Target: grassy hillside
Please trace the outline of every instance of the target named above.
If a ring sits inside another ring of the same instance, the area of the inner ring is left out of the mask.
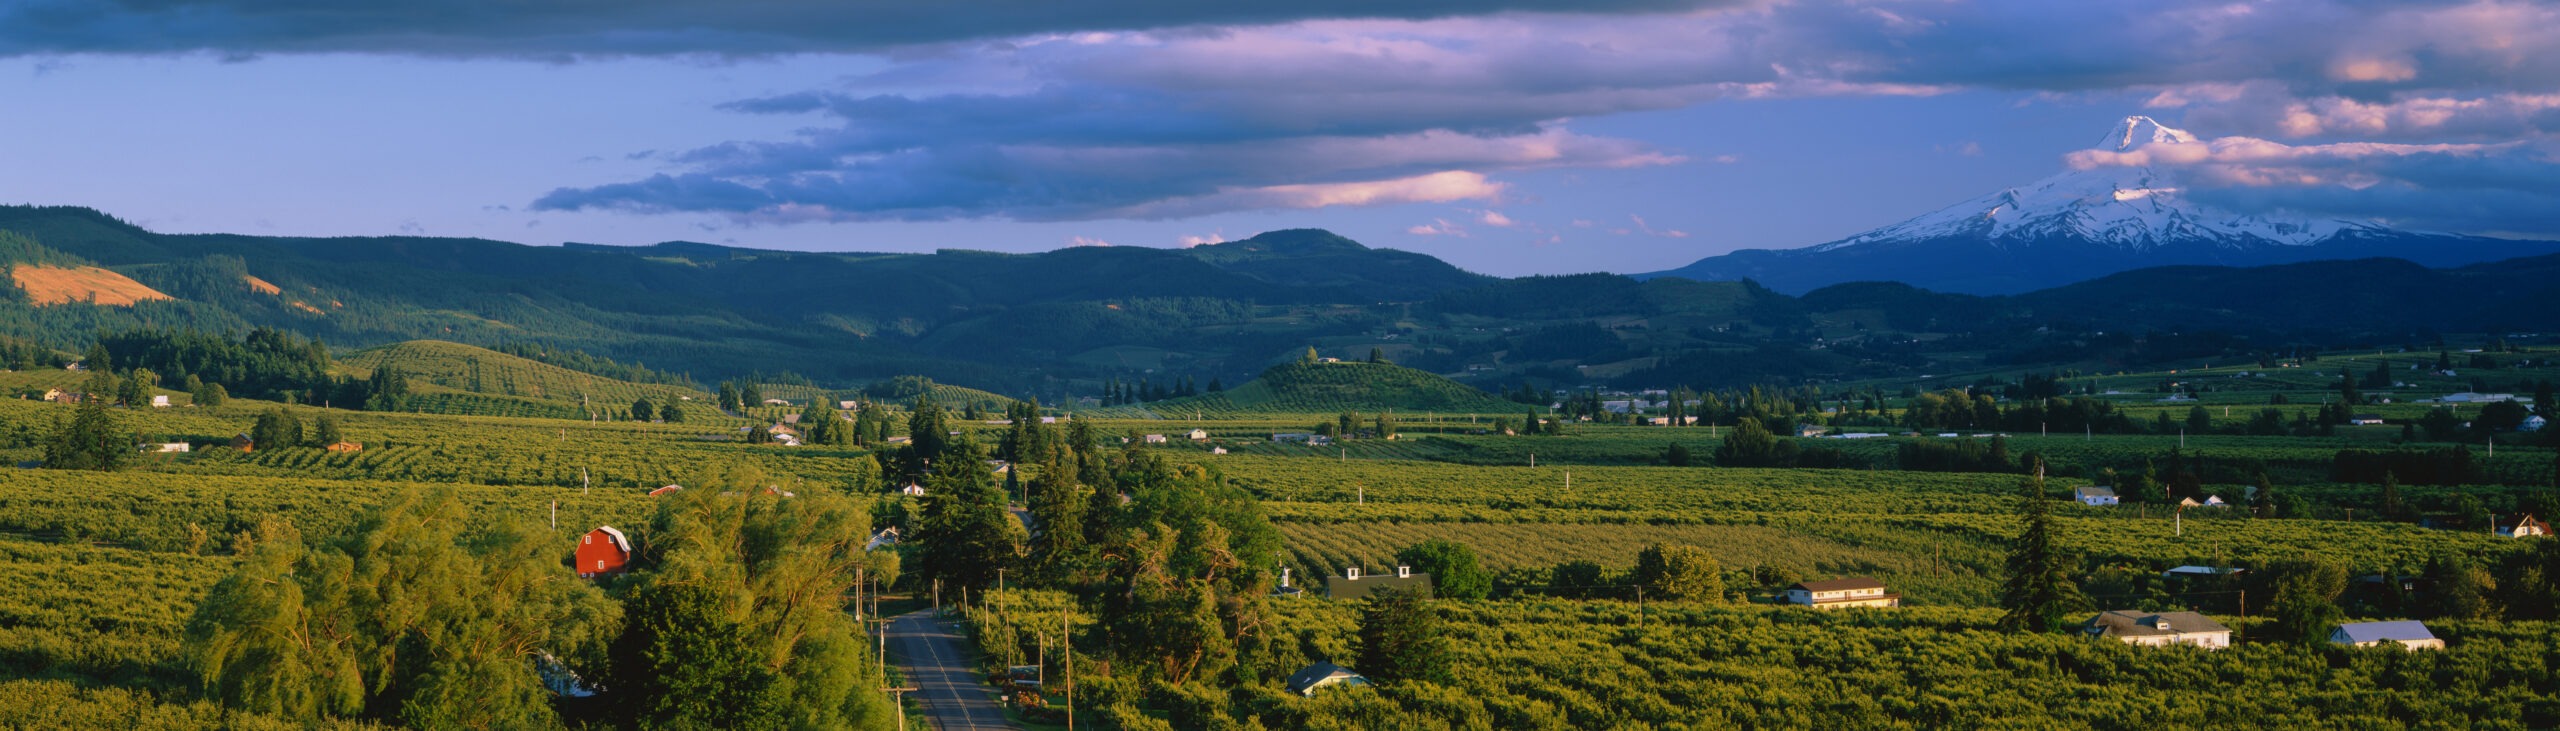
[[[710,404],[710,395],[677,386],[633,383],[594,375],[468,345],[438,341],[413,341],[355,352],[342,361],[355,376],[365,377],[388,363],[409,376],[414,389],[431,397],[445,392],[558,403],[572,408],[587,402],[602,408],[626,408],[643,396],[660,402],[689,398],[698,403]]]
[[[1222,417],[1247,414],[1394,411],[1516,414],[1533,407],[1492,397],[1484,392],[1433,373],[1387,364],[1343,362],[1281,365],[1266,370],[1260,378],[1226,391],[1154,402],[1124,410],[1131,415]],[[1107,415],[1124,411],[1116,409],[1100,413]]]

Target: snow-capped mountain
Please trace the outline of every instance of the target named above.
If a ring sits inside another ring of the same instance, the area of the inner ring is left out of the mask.
[[[2234,213],[2191,201],[2174,179],[2149,167],[2099,166],[2060,173],[2036,182],[1977,197],[1940,210],[1834,242],[1793,250],[1746,250],[1708,258],[1679,269],[1635,276],[1672,276],[1702,280],[1752,279],[1779,291],[1797,294],[1831,284],[1855,281],[1899,281],[1933,290],[1979,294],[2009,294],[2065,284],[2126,270],[2174,264],[2258,265],[2310,260],[2391,256],[2438,267],[2560,251],[2550,243],[2402,232],[2365,222]],[[2193,135],[2139,115],[2118,122],[2092,149],[2120,153],[2160,146],[2204,145]]]

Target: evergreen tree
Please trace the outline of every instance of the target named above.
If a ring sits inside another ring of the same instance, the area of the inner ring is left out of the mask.
[[[2380,510],[2385,520],[2401,520],[2406,512],[2406,508],[2402,501],[2395,472],[2386,471],[2380,486]]]
[[[1429,574],[1435,595],[1447,599],[1483,599],[1490,593],[1493,583],[1492,574],[1482,566],[1477,554],[1467,545],[1453,541],[1434,538],[1412,545],[1398,552],[1395,557],[1398,563]]]
[[[1441,635],[1440,620],[1427,599],[1417,591],[1387,589],[1371,594],[1362,609],[1359,627],[1359,658],[1356,669],[1371,681],[1390,686],[1411,682],[1447,683],[1450,679],[1450,652],[1446,638]]]
[[[1317,350],[1314,346],[1308,346],[1301,356],[1299,362],[1302,365],[1312,365],[1318,363],[1320,360]]]
[[[2470,558],[2459,553],[2445,552],[2433,556],[2424,569],[2420,583],[2427,588],[2423,598],[2427,616],[2451,619],[2487,619],[2497,615],[2494,597],[2497,591],[2497,581],[2485,570],[2474,564]]]
[[[1380,439],[1391,439],[1397,436],[1397,423],[1392,414],[1382,412],[1376,418],[1374,422],[1376,434]]]
[[[679,402],[671,401],[659,410],[658,417],[667,423],[681,423],[685,421],[685,412]]]
[[[655,405],[648,399],[644,397],[634,401],[630,408],[630,413],[633,420],[644,422],[654,421],[657,417]]]
[[[916,542],[922,548],[920,574],[945,581],[947,591],[961,587],[985,588],[994,586],[999,568],[1008,567],[1016,554],[1021,524],[1008,512],[1006,496],[996,487],[982,448],[965,436],[947,443],[924,485],[926,489]]]
[[[615,707],[635,728],[782,728],[789,698],[783,692],[781,679],[766,662],[752,629],[738,621],[733,599],[708,586],[654,581],[633,591],[624,602],[625,630],[612,649]]]
[[[1221,392],[1224,390],[1221,379],[1213,376],[1208,387],[1208,391],[1214,393]]]
[[[719,384],[717,397],[720,408],[726,412],[735,413],[743,407],[741,391],[733,381],[724,381]]]
[[[400,411],[406,407],[410,393],[408,380],[405,374],[392,365],[386,364],[375,370],[368,380],[363,408],[370,411]]]
[[[1673,442],[1666,447],[1662,457],[1662,462],[1667,466],[1684,467],[1690,465],[1691,457],[1689,450],[1683,445],[1677,442]]]
[[[2003,630],[2028,632],[2051,632],[2063,630],[2069,613],[2086,609],[2087,601],[2069,575],[2070,566],[2057,542],[2043,475],[2043,465],[2036,465],[2036,474],[2022,483],[2021,509],[2022,529],[2007,558],[2007,578],[2002,589],[2002,607],[2006,610],[1998,624]]]
[[[122,468],[135,451],[137,440],[132,433],[119,430],[101,399],[88,399],[81,402],[70,421],[58,429],[55,435],[45,444],[44,455],[45,466],[54,469],[110,471]]]
[[[1384,364],[1388,362],[1384,356],[1381,348],[1373,346],[1370,351],[1366,362],[1374,364]]]
[[[1053,459],[1041,465],[1039,475],[1029,485],[1029,508],[1035,522],[1041,529],[1030,547],[1030,558],[1037,573],[1053,580],[1065,579],[1079,561],[1087,545],[1085,533],[1085,515],[1091,499],[1091,490],[1078,482],[1075,467],[1065,456],[1053,455]]]
[[[116,391],[116,398],[119,403],[131,407],[145,406],[150,402],[151,378],[150,372],[138,369],[119,381]]]

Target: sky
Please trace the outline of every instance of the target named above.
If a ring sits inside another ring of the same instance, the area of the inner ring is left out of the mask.
[[[158,231],[314,236],[426,235],[634,245],[676,240],[820,251],[1044,250],[1077,245],[1178,247],[1310,226],[1498,275],[1665,270],[1730,250],[1818,245],[2069,169],[2140,164],[2169,171],[2199,198],[2239,212],[2365,220],[2420,230],[2560,240],[2560,3],[2411,0],[2052,2],[2048,0],[1239,0],[1214,4],[1168,0],[731,0],[442,0],[337,4],[290,0],[0,0],[0,203],[90,206]],[[2108,128],[2140,113],[2203,138],[2170,154],[2091,153]]]

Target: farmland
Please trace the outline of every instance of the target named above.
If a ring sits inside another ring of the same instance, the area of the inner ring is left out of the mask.
[[[1003,662],[1028,662],[1050,624],[1009,612],[1062,612],[1076,623],[1079,671],[1097,673],[1079,707],[1126,728],[1159,714],[1205,728],[1250,715],[1268,727],[1322,726],[1315,720],[1350,713],[1369,727],[1998,726],[2555,724],[2554,624],[2528,612],[2429,621],[2455,649],[2423,655],[2360,653],[2273,642],[2258,583],[2174,584],[2158,577],[2172,565],[2263,567],[2317,555],[2352,574],[2417,575],[2447,555],[2504,571],[2500,603],[2527,597],[2527,545],[2467,522],[2476,510],[2500,522],[2551,499],[2552,449],[2522,440],[2470,457],[2472,484],[2392,486],[2333,480],[2340,450],[2448,449],[2460,443],[2403,441],[2399,427],[2346,427],[2324,434],[2005,433],[2006,462],[1972,471],[1907,470],[1906,447],[1991,438],[1904,435],[1791,442],[1836,452],[1843,468],[1716,466],[1734,426],[1664,427],[1573,421],[1558,434],[1500,434],[1491,421],[1526,416],[1527,405],[1466,401],[1484,412],[1413,410],[1412,391],[1386,402],[1299,388],[1253,404],[1204,398],[1104,409],[1050,410],[1095,437],[1106,470],[1135,469],[1150,454],[1180,466],[1167,473],[1235,489],[1273,540],[1248,566],[1289,569],[1306,596],[1269,600],[1268,618],[1287,639],[1237,652],[1230,691],[1150,691],[1101,653],[1118,620],[1058,589],[975,601],[980,644]],[[308,536],[361,530],[372,507],[446,494],[479,522],[527,525],[563,545],[591,525],[649,526],[666,500],[644,494],[659,486],[855,497],[885,520],[911,520],[924,502],[879,497],[902,462],[889,449],[797,448],[745,443],[743,429],[802,412],[800,405],[713,412],[708,393],[605,378],[492,352],[424,342],[350,356],[347,374],[387,365],[418,374],[411,412],[366,412],[235,399],[224,405],[107,409],[116,424],[151,441],[190,441],[191,453],[145,455],[118,472],[0,471],[0,580],[28,589],[0,606],[0,695],[57,716],[0,716],[0,724],[83,726],[106,716],[187,729],[220,712],[185,659],[187,619],[217,581],[241,569],[263,520],[282,517]],[[2152,650],[1996,628],[2028,454],[2046,459],[2049,499],[2081,484],[2114,484],[2129,493],[2120,507],[2055,506],[2053,539],[2098,604],[2201,609],[2257,640],[2220,653]],[[1436,603],[1454,670],[1448,682],[1290,697],[1275,686],[1297,663],[1355,656],[1359,605],[1320,598],[1347,566],[1387,571],[1408,548],[1436,539],[1467,546],[1491,575],[1490,597]],[[1665,602],[1638,592],[1639,557],[1661,544],[1701,548],[1720,575],[1724,601]],[[1874,576],[1905,600],[1898,610],[1816,614],[1769,604],[1787,581]],[[77,406],[0,398],[0,457],[29,462]],[[357,452],[288,444],[239,451],[227,444],[276,412],[309,424],[326,415]],[[2136,489],[2146,475],[2173,483],[2185,470],[2197,494],[2223,496],[2237,507],[2175,509]],[[613,413],[637,399],[685,402],[701,407],[680,423],[632,422]],[[81,387],[86,374],[55,369],[0,374],[0,385],[18,391]],[[1323,447],[1271,439],[1333,425],[1350,410],[1360,428]],[[952,416],[947,425],[996,450],[1010,428]],[[765,395],[802,402],[859,391],[770,384]],[[2388,601],[2340,599],[2351,617],[2402,617]],[[2237,682],[2254,689],[2243,704],[2199,704]],[[1027,547],[1012,581],[1043,581]],[[1396,439],[1362,433],[1393,408]],[[1138,481],[1131,510],[1168,500]],[[1021,465],[1021,492],[1043,477],[1038,463]],[[2250,505],[2261,478],[2283,499]],[[251,713],[229,722],[253,728],[271,720]],[[2185,425],[2190,408],[2157,409]],[[891,407],[900,434],[912,415]]]

